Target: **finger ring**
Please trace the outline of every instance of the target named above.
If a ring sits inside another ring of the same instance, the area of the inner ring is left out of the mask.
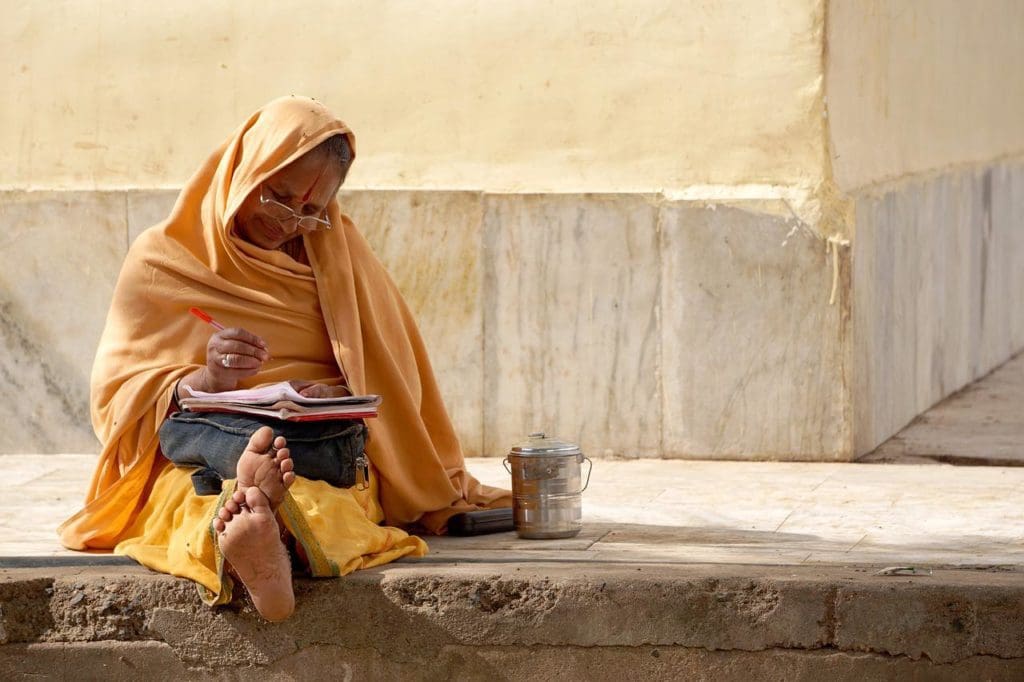
[[[223,367],[228,368],[230,367],[229,358],[228,354],[221,357],[222,358],[221,363]]]

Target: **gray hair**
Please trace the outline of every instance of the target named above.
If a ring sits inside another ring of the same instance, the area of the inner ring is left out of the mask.
[[[341,133],[328,138],[318,145],[313,151],[320,151],[328,154],[330,158],[335,159],[343,168],[351,164],[353,157],[351,146],[346,135]]]

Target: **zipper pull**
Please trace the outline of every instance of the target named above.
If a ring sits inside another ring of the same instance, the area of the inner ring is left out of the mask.
[[[357,490],[365,490],[369,488],[369,462],[364,452],[355,459],[356,475],[356,484]]]

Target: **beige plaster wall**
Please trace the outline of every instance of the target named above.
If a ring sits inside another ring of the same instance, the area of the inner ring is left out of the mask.
[[[179,187],[207,153],[256,107],[279,94],[302,93],[321,99],[349,121],[360,138],[360,158],[347,184],[352,188],[461,188],[502,192],[657,191],[694,185],[763,182],[814,186],[823,171],[821,69],[825,0],[733,0],[727,3],[696,0],[584,0],[495,2],[491,0],[380,0],[256,2],[181,0],[170,3],[129,3],[100,0],[43,0],[6,5],[0,32],[0,189],[94,189]]]
[[[944,0],[780,0],[776,2],[459,0],[348,2],[297,0],[273,5],[186,1],[158,4],[42,0],[8,7],[0,27],[0,191],[0,250],[11,265],[0,279],[0,349],[0,388],[41,397],[19,405],[18,429],[0,434],[0,452],[85,450],[95,445],[85,417],[88,371],[118,265],[132,237],[167,214],[176,188],[247,113],[274,96],[294,92],[317,96],[344,115],[360,135],[359,157],[342,199],[398,279],[424,330],[459,433],[470,453],[499,454],[524,433],[541,427],[582,442],[591,453],[631,456],[848,459],[886,438],[913,416],[1020,347],[1021,190],[1019,165],[991,163],[1024,150],[1020,63],[1021,2],[989,0],[970,5]],[[67,254],[39,246],[70,229],[83,236]],[[836,234],[853,242],[827,252],[822,237]]]
[[[770,184],[815,187],[824,176],[823,76],[836,181],[846,191],[894,178],[1024,153],[1024,3],[1014,0],[788,0],[709,3],[696,0],[590,0],[491,2],[487,0],[348,0],[294,0],[279,3],[181,2],[159,4],[42,0],[10,4],[0,27],[0,188],[91,189],[177,187],[238,121],[271,97],[296,92],[317,96],[345,116],[359,133],[362,153],[349,185],[357,188],[427,188],[541,192],[677,190],[698,185]]]
[[[886,180],[1024,153],[1024,1],[1008,0],[829,0],[828,11],[826,91],[835,178],[841,189],[849,191]]]
[[[1024,194],[1020,192],[1024,144],[1024,4],[1016,0],[829,0],[827,12],[826,91],[832,172],[838,190],[854,204],[849,233],[852,364],[849,370],[854,455],[869,452],[935,403],[1004,362],[1024,345],[1020,275],[1024,270],[1024,242],[1021,238]]]

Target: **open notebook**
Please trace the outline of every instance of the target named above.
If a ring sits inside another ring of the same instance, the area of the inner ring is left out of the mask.
[[[337,419],[356,419],[376,417],[382,398],[378,395],[371,395],[325,398],[311,398],[300,395],[287,381],[258,388],[214,393],[201,392],[185,387],[191,396],[180,401],[183,410],[197,412],[225,412],[257,415],[292,421],[307,421]]]

